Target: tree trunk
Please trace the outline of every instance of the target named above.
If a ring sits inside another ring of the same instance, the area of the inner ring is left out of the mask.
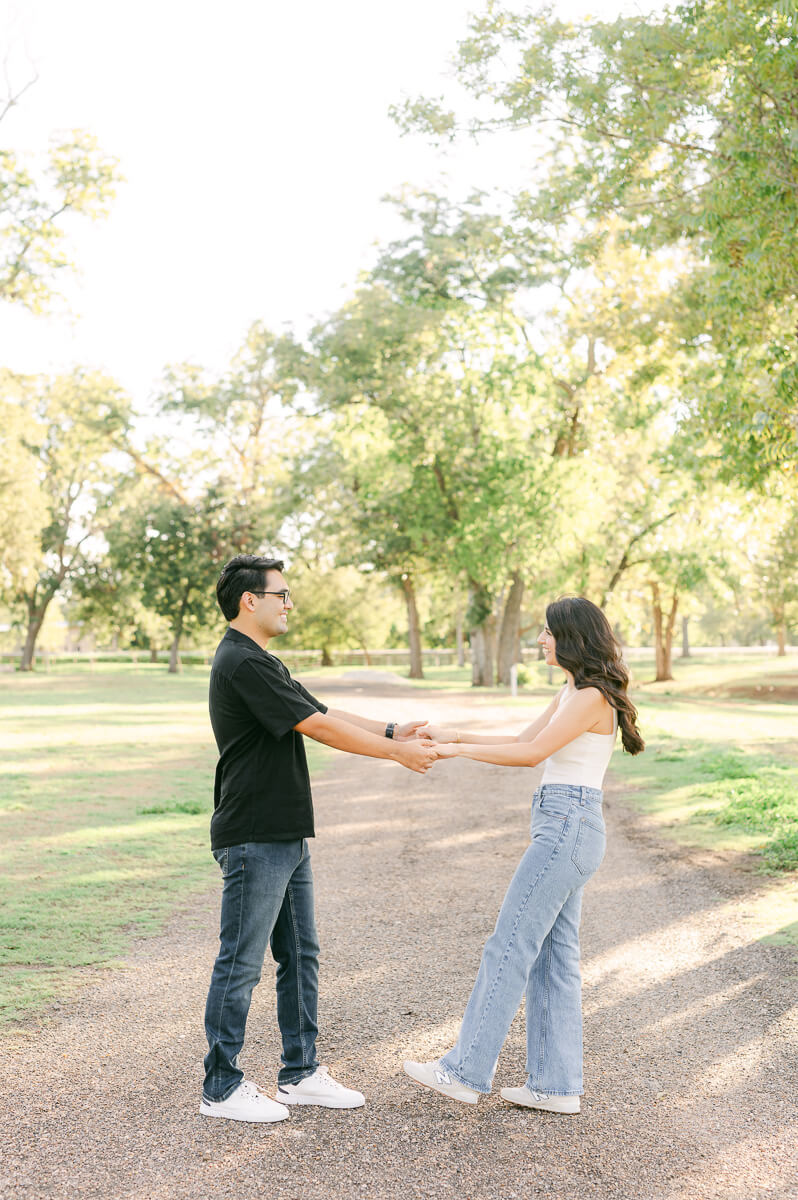
[[[321,666],[326,666],[328,667],[333,665],[333,659],[329,649],[325,644],[321,651]]]
[[[470,579],[469,584],[469,604],[466,618],[469,630],[472,664],[472,687],[493,686],[494,675],[493,662],[494,621],[490,594],[484,586]]]
[[[408,624],[408,640],[410,656],[410,665],[409,678],[414,679],[420,679],[424,677],[419,619],[413,582],[410,574],[403,574],[401,578],[401,584],[406,603]]]
[[[20,671],[32,671],[34,667],[35,645],[43,624],[47,609],[55,593],[55,588],[37,600],[35,594],[26,598],[27,615],[28,619],[27,624],[26,636],[19,667]]]
[[[19,668],[22,671],[32,671],[36,641],[42,627],[44,612],[34,615],[29,614],[25,641]]]
[[[186,586],[178,613],[177,613],[173,630],[173,638],[170,651],[170,657],[168,673],[177,673],[180,671],[179,648],[179,644],[182,633],[186,609],[187,608],[191,585]]]
[[[682,619],[682,645],[681,658],[687,658],[691,656],[690,651],[688,631],[689,618],[685,616]]]
[[[462,607],[458,602],[455,618],[455,635],[456,641],[457,663],[458,667],[463,667],[465,664],[465,643],[463,623],[463,612]]]
[[[520,660],[520,619],[525,584],[518,570],[513,572],[511,586],[504,607],[498,641],[497,656],[497,676],[496,680],[499,685],[510,686],[510,676],[512,665]]]
[[[154,646],[150,646],[150,663],[157,663],[158,659],[158,649]]]
[[[673,679],[672,670],[672,639],[678,605],[677,591],[673,591],[671,609],[666,618],[662,608],[659,584],[655,581],[650,581],[652,592],[652,605],[654,622],[656,670],[655,681],[667,681]]]
[[[773,608],[772,614],[777,640],[777,656],[781,657],[786,655],[786,623],[784,607],[780,605]]]

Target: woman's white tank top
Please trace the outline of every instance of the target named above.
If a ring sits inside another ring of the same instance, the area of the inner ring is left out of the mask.
[[[541,785],[559,783],[602,789],[605,773],[614,747],[617,734],[617,711],[613,709],[613,732],[609,734],[585,732],[546,758]]]

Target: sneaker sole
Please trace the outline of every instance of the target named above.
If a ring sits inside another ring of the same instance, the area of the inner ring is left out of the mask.
[[[250,1123],[276,1123],[288,1119],[289,1114],[273,1116],[256,1116],[226,1112],[219,1112],[208,1108],[201,1104],[199,1111],[200,1115],[210,1118],[231,1120]]]
[[[479,1095],[472,1097],[463,1097],[455,1095],[431,1084],[417,1077],[409,1071],[403,1066],[404,1073],[415,1082],[424,1087],[448,1099],[451,1099],[457,1102],[473,1105],[477,1104],[479,1099]]]
[[[580,1105],[575,1108],[565,1108],[556,1106],[554,1103],[545,1101],[535,1102],[528,1102],[524,1100],[518,1100],[505,1096],[503,1089],[500,1096],[505,1102],[514,1106],[539,1111],[550,1112],[559,1115],[579,1115],[580,1111]]]
[[[288,1097],[282,1094],[278,1088],[279,1103],[289,1106],[295,1105],[324,1107],[332,1109],[347,1110],[359,1108],[365,1106],[365,1099],[353,1102],[337,1102],[331,1098],[317,1098],[297,1096],[293,1097]]]

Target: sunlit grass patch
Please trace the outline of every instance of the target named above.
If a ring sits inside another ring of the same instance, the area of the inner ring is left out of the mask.
[[[207,712],[207,669],[198,669],[175,679],[162,669],[118,666],[89,674],[8,677],[0,697],[0,828],[7,851],[0,883],[0,1019],[30,1016],[55,997],[66,993],[89,972],[115,961],[135,937],[159,931],[172,913],[218,879],[218,871],[209,852],[209,827],[216,755]],[[308,743],[309,760],[318,768],[328,752]]]
[[[795,712],[779,706],[778,718],[752,700],[730,706],[730,712],[719,709],[709,700],[687,707],[662,699],[641,701],[640,719],[648,743],[646,752],[633,758],[615,754],[611,770],[629,786],[629,800],[646,812],[667,835],[687,844],[756,855],[764,872],[798,871],[798,769],[793,758],[784,754],[784,733],[794,732]],[[739,734],[732,743],[727,738]]]

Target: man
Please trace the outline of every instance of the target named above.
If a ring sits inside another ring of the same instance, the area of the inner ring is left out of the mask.
[[[365,1103],[363,1095],[336,1082],[316,1056],[318,953],[308,839],[314,835],[312,799],[302,734],[347,752],[394,760],[415,771],[425,772],[437,757],[431,747],[413,737],[421,721],[396,727],[325,707],[291,676],[283,664],[267,650],[272,638],[285,633],[292,603],[280,560],[241,554],[226,564],[217,583],[217,600],[230,625],[216,652],[210,677],[210,716],[220,755],[216,773],[210,845],[223,874],[220,944],[206,1005],[205,1025],[209,1048],[200,1114],[243,1121],[277,1121],[288,1117],[290,1104],[312,1104],[335,1108],[357,1108]],[[244,1077],[239,1062],[252,991],[259,980],[268,944],[276,961],[277,1014],[283,1043],[276,1102]]]

